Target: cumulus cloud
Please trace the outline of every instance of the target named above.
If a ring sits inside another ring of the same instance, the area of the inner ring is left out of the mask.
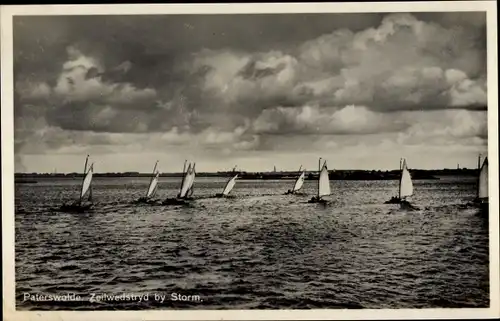
[[[139,44],[125,32],[113,34],[113,39],[123,37],[125,49],[119,52],[107,51],[101,46],[75,41],[75,45],[67,46],[64,59],[60,60],[54,75],[44,80],[19,72],[16,88],[16,146],[25,153],[51,150],[69,152],[68,146],[101,146],[103,152],[115,145],[140,150],[162,146],[177,146],[230,152],[277,149],[294,150],[312,140],[337,147],[354,137],[368,139],[381,135],[386,147],[391,139],[395,144],[450,143],[486,144],[486,114],[487,98],[486,73],[485,16],[474,14],[470,22],[466,13],[436,15],[387,14],[355,26],[348,22],[310,37],[277,45],[256,46],[244,45],[233,36],[230,44],[213,46],[189,44],[187,51],[175,56],[174,47],[165,43],[165,35],[150,33]],[[194,36],[201,28],[195,27],[189,31]]]
[[[289,108],[279,107],[265,110],[254,123],[254,128],[257,133],[276,134],[292,134],[296,133],[307,134],[339,135],[352,134],[368,134],[397,131],[405,129],[407,124],[388,114],[382,114],[376,113],[363,106],[357,106],[351,105],[343,108],[325,108],[306,106],[298,108]]]
[[[405,131],[399,134],[398,140],[400,143],[413,144],[424,142],[431,145],[435,142],[445,142],[449,144],[463,144],[468,139],[473,139],[472,141],[478,144],[486,144],[488,126],[486,114],[482,112],[463,110],[457,111],[434,111],[423,114],[419,114],[411,113],[404,116],[405,117],[414,119],[414,123]],[[472,142],[470,140],[466,143]]]
[[[373,110],[384,111],[410,109],[444,109],[452,107],[475,108],[486,108],[486,84],[484,74],[484,63],[485,51],[478,43],[478,33],[476,29],[456,28],[447,29],[434,23],[423,22],[408,14],[395,14],[385,17],[380,26],[355,33],[348,30],[339,30],[306,42],[291,52],[273,51],[264,53],[202,52],[193,68],[200,65],[210,70],[204,75],[204,87],[221,96],[223,103],[237,105],[251,105],[253,111],[279,105],[290,105],[301,106],[312,103],[341,106],[352,104],[364,105]]]
[[[68,54],[69,60],[65,62],[53,92],[65,101],[98,101],[115,103],[119,104],[144,100],[155,98],[156,90],[149,88],[141,89],[135,88],[131,83],[108,83],[103,81],[102,76],[104,72],[104,67],[96,60],[83,54],[73,47],[68,47]],[[117,67],[123,69],[123,64]]]

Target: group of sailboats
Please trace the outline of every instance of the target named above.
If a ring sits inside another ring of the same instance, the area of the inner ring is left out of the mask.
[[[180,190],[176,198],[168,198],[161,203],[164,205],[181,205],[186,204],[187,201],[193,200],[192,196],[194,192],[193,187],[194,189],[194,183],[196,175],[196,163],[191,164],[190,162],[186,170],[186,165],[187,161],[185,160],[183,170],[183,176],[180,187]]]
[[[89,154],[87,155],[83,175],[84,173],[79,198],[70,204],[63,204],[60,209],[64,211],[75,211],[80,212],[91,209],[94,204],[92,200],[92,193],[93,163],[88,167]],[[194,199],[192,198],[196,173],[196,163],[191,163],[187,164],[187,159],[184,164],[179,192],[175,198],[168,198],[161,202],[162,205],[183,205]],[[399,182],[398,195],[385,202],[385,204],[399,204],[403,208],[416,209],[407,199],[413,195],[413,184],[410,172],[405,158],[400,160],[400,177]],[[477,194],[473,203],[478,204],[482,208],[488,208],[488,161],[487,156],[481,165],[481,158],[479,155],[478,164],[478,171]],[[320,203],[325,204],[329,202],[322,197],[331,195],[329,176],[326,160],[322,163],[322,158],[319,158],[318,179],[317,191],[316,195],[311,198],[307,203]],[[139,198],[136,203],[156,204],[160,202],[155,197],[157,193],[160,173],[158,169],[158,161],[156,161],[145,196]],[[293,188],[288,190],[285,194],[298,194],[304,185],[306,170],[300,166],[297,179],[294,182]],[[234,167],[232,176],[226,183],[222,192],[215,195],[217,197],[228,197],[235,185],[238,178],[238,173],[236,173],[236,167]]]

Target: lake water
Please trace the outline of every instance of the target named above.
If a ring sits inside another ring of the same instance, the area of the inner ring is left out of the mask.
[[[461,206],[474,197],[475,179],[446,177],[439,180],[414,181],[415,194],[411,201],[421,210],[405,212],[396,205],[383,205],[396,191],[397,181],[331,181],[330,207],[306,202],[316,191],[316,181],[305,181],[304,190],[309,196],[281,195],[293,185],[293,181],[239,180],[233,191],[234,199],[219,199],[211,196],[222,191],[226,178],[196,178],[194,194],[196,199],[191,206],[166,206],[132,205],[130,201],[144,195],[149,178],[94,178],[93,199],[97,204],[94,212],[81,214],[55,212],[50,209],[78,195],[79,179],[40,179],[38,184],[16,184],[15,242],[16,259],[16,309],[114,310],[121,309],[271,309],[489,307],[488,221],[474,209]],[[160,198],[172,197],[178,192],[179,178],[160,178],[158,193]],[[79,301],[24,301],[25,295],[62,295],[71,293],[80,296]],[[90,300],[93,295],[149,295],[141,298]],[[173,294],[194,296],[187,301],[175,300]],[[166,295],[162,303],[158,296]]]

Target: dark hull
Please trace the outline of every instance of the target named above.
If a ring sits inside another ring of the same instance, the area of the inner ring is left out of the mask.
[[[479,208],[481,213],[488,214],[489,212],[489,200],[487,199],[480,199],[476,198],[473,202],[473,205]]]
[[[404,201],[400,201],[400,208],[406,210],[418,210],[419,208],[411,204],[410,202],[403,200]]]
[[[325,205],[328,204],[328,201],[320,198],[315,197],[311,198],[308,202],[309,203],[316,203]]]
[[[77,213],[81,213],[88,212],[93,210],[94,204],[85,204],[81,205],[71,204],[70,205],[64,204],[57,210],[63,212]]]
[[[144,198],[139,198],[139,199],[132,202],[134,204],[146,204],[153,205],[158,204],[158,200],[153,199],[149,199],[142,197]]]
[[[399,204],[401,203],[401,199],[397,198],[393,198],[395,197],[392,198],[389,200],[383,203],[386,204]]]
[[[487,200],[475,199],[474,201],[466,203],[464,206],[464,208],[478,208],[480,212],[480,213],[488,215],[489,211],[489,201]]]
[[[300,195],[304,196],[302,195],[307,195],[307,194],[299,192],[294,192],[288,191],[283,194],[284,195]]]
[[[176,198],[169,198],[160,203],[163,205],[189,205],[193,198],[180,199]]]
[[[236,198],[236,196],[232,195],[225,195],[221,193],[218,193],[214,196],[217,198]]]

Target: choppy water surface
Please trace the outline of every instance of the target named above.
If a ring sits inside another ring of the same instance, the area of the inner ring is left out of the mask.
[[[50,211],[64,201],[76,197],[80,180],[45,179],[36,184],[20,184],[16,186],[16,288],[18,309],[240,309],[315,308],[413,308],[436,307],[485,307],[489,306],[488,223],[475,209],[459,206],[474,198],[475,186],[472,179],[446,178],[435,181],[416,181],[413,201],[421,210],[411,212],[400,210],[397,205],[383,205],[396,191],[396,181],[332,181],[331,207],[306,202],[315,191],[316,181],[305,181],[304,192],[310,196],[286,196],[281,194],[292,186],[293,181],[238,181],[233,192],[235,199],[210,198],[223,189],[225,179],[198,178],[195,184],[195,200],[192,206],[174,207],[128,204],[146,192],[148,178],[96,178],[93,193],[97,204],[94,213],[73,214]],[[61,295],[69,293],[79,294],[83,300],[70,302],[44,302],[24,301],[24,293]],[[148,300],[134,300],[89,302],[90,293],[116,295],[124,293],[149,294]],[[177,193],[178,179],[162,178],[159,185],[158,197],[172,197]],[[172,293],[200,296],[200,300],[172,301]],[[154,293],[168,296],[163,303],[154,299]]]

